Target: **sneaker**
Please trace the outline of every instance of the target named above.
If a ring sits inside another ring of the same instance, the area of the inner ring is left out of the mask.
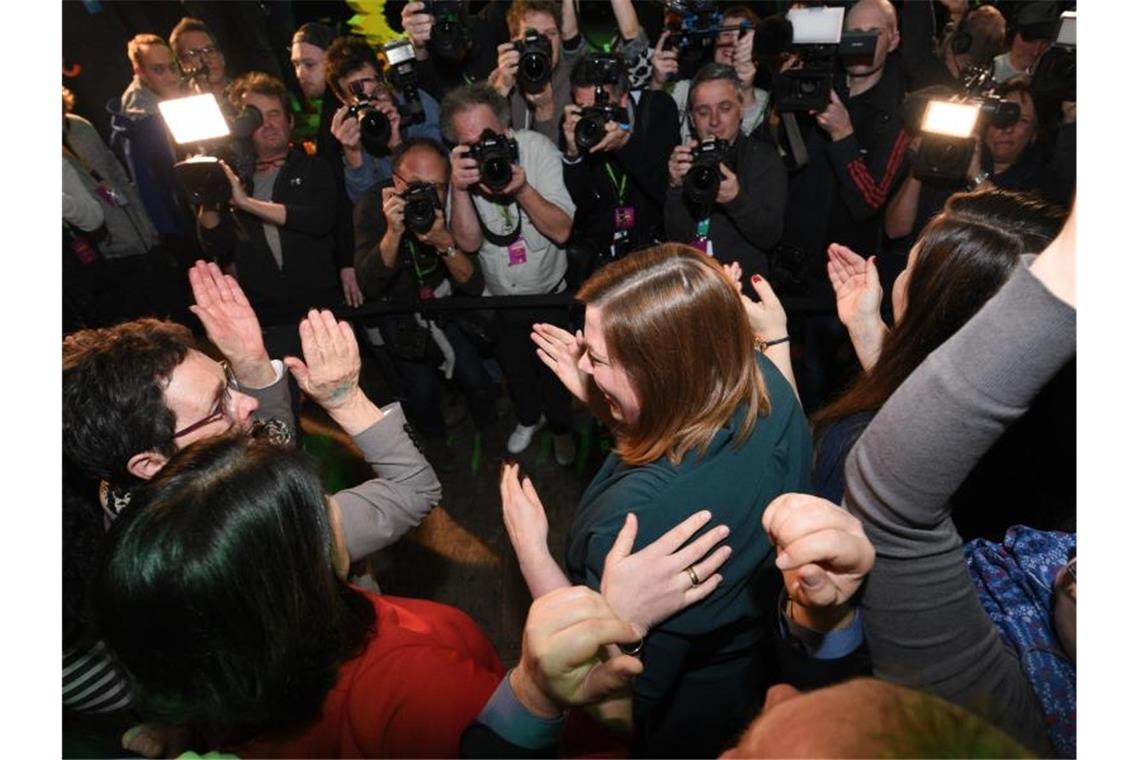
[[[545,425],[545,420],[544,416],[540,416],[538,422],[533,425],[527,426],[521,424],[517,425],[508,438],[507,447],[509,453],[516,455],[521,453],[529,446],[533,439],[536,432]]]
[[[573,435],[570,433],[563,434],[554,436],[554,457],[557,463],[562,466],[568,466],[574,464],[576,457],[576,447]]]

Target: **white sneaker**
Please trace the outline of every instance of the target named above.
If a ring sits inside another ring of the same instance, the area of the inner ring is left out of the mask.
[[[576,458],[576,447],[573,435],[569,433],[554,436],[554,456],[557,463],[562,466],[568,466],[574,463]]]
[[[544,426],[545,422],[544,416],[540,416],[538,422],[531,426],[517,425],[509,437],[507,443],[507,448],[509,453],[517,455],[526,450],[532,441],[536,432]]]

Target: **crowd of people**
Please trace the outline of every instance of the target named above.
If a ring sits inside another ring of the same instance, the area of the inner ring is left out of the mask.
[[[290,50],[298,92],[265,71],[234,72],[208,24],[187,16],[165,37],[147,30],[126,44],[134,76],[109,115],[110,145],[63,91],[64,711],[93,719],[131,716],[123,747],[151,758],[215,750],[241,757],[536,757],[565,753],[583,736],[616,756],[1076,756],[1075,221],[1075,92],[1059,95],[1033,75],[1052,47],[1063,3],[855,2],[844,7],[842,31],[867,42],[856,56],[800,45],[782,11],[761,19],[752,5],[611,0],[608,39],[588,34],[579,2],[542,0],[481,3],[412,1],[401,7],[402,41],[379,48],[318,21],[296,28]],[[533,601],[513,669],[464,610],[429,600],[391,596],[349,569],[412,531],[447,494],[437,473],[455,472],[446,400],[461,398],[488,460],[497,457],[503,523]],[[548,430],[557,467],[584,461],[575,434],[583,424],[604,428],[614,443],[583,493],[564,546],[554,547],[538,486],[512,461]],[[191,203],[186,146],[173,142],[160,103],[193,94],[211,96],[238,136],[211,145],[226,201]],[[298,438],[304,408],[319,409],[353,441],[375,477],[330,495]],[[930,170],[931,156],[952,157],[915,114],[937,101],[984,105],[956,172]],[[303,136],[294,115],[315,108],[318,128]],[[826,83],[822,100],[803,106],[807,83]]]

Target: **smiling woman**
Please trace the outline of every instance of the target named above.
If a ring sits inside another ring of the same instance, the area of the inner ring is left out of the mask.
[[[762,352],[758,352],[737,290],[715,260],[687,246],[670,244],[632,254],[600,270],[579,290],[578,299],[586,305],[586,333],[575,336],[548,325],[537,325],[533,337],[545,362],[578,398],[588,403],[615,430],[617,445],[586,491],[571,528],[566,556],[568,579],[562,576],[544,544],[518,530],[510,530],[523,572],[535,596],[570,582],[598,588],[606,557],[630,512],[636,515],[639,528],[635,548],[643,548],[698,509],[709,508],[716,522],[729,527],[732,556],[708,597],[656,626],[646,635],[642,657],[646,669],[633,685],[634,754],[654,756],[713,756],[723,749],[721,739],[737,735],[752,714],[752,700],[777,678],[762,616],[775,608],[780,581],[771,546],[759,520],[765,507],[775,496],[806,487],[810,463],[810,433],[791,386]],[[711,580],[700,562],[680,575],[686,589]],[[518,522],[508,513],[508,529]]]

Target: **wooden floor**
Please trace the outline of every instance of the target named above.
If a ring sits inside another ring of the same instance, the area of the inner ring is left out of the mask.
[[[496,647],[505,666],[509,667],[517,661],[522,630],[531,598],[520,573],[502,519],[499,491],[499,463],[482,456],[473,474],[471,456],[475,433],[469,417],[448,431],[458,465],[453,473],[438,473],[443,486],[442,501],[420,525],[394,545],[370,557],[372,573],[383,593],[427,599],[456,606],[472,616]],[[582,493],[605,456],[596,432],[585,410],[575,410],[575,436],[579,451],[575,466],[563,467],[554,462],[550,432],[542,431],[527,450],[516,458],[524,472],[530,475],[545,506],[550,524],[549,538],[554,557],[561,563],[566,543],[566,534]],[[319,410],[306,409],[302,417],[305,448],[320,459],[329,492],[357,484],[372,474],[344,434],[334,428]],[[505,399],[500,398],[499,433],[503,441],[516,424]]]

